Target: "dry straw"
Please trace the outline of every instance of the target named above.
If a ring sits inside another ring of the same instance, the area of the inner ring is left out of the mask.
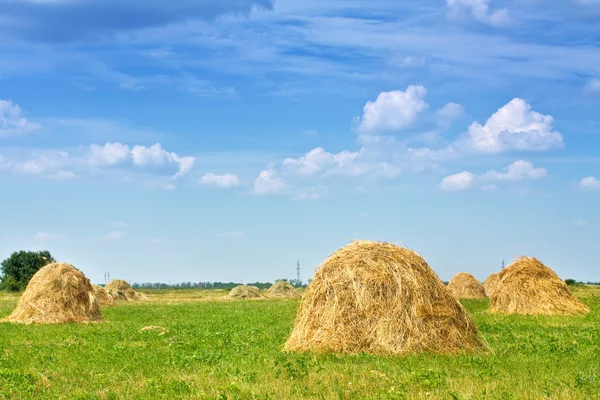
[[[283,348],[287,351],[302,351],[356,353],[362,352],[400,355],[423,352],[452,353],[483,350],[485,346],[480,340],[477,330],[467,312],[422,258],[411,250],[386,243],[366,241],[354,241],[328,258],[319,268],[303,297],[291,335]]]
[[[226,297],[236,299],[254,299],[264,297],[260,293],[258,289],[247,285],[241,285],[232,289]]]
[[[484,285],[485,292],[488,297],[492,297],[499,284],[500,280],[499,282],[500,273],[491,273],[493,274],[489,275],[487,279],[485,280]]]
[[[302,296],[297,292],[295,287],[288,282],[282,281],[278,281],[270,287],[267,292],[267,296],[273,298],[301,298]]]
[[[113,280],[106,285],[105,289],[110,296],[115,300],[131,301],[146,300],[146,296],[142,294],[137,292],[133,289],[129,283],[123,280]]]
[[[455,297],[459,299],[477,299],[486,297],[484,286],[472,275],[468,273],[462,272],[451,279],[448,285],[448,288]]]
[[[104,288],[98,285],[92,285],[93,288],[96,296],[99,302],[101,307],[109,306],[113,306],[115,305],[115,301],[112,296],[109,295]]]
[[[70,265],[61,263],[51,263],[40,269],[32,278],[12,314],[3,320],[16,323],[56,324],[74,322],[80,323],[89,322],[98,322],[103,320],[100,306],[90,282],[83,274]]]
[[[501,271],[499,278],[500,282],[491,298],[490,311],[494,313],[512,314],[516,313],[521,314],[564,315],[589,313],[589,308],[571,294],[565,282],[560,279],[552,270],[535,258],[531,257],[522,257]]]

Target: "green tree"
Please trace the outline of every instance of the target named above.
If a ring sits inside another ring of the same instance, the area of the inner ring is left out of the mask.
[[[35,252],[34,251],[23,251],[13,252],[10,257],[5,260],[0,264],[2,275],[1,285],[4,289],[13,291],[24,290],[35,273],[44,266],[50,263],[57,262],[47,250]]]

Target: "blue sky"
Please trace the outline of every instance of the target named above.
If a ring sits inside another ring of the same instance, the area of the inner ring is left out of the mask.
[[[600,193],[600,0],[436,0],[410,1],[352,0],[213,0],[168,2],[155,0],[9,0],[0,4],[0,259],[19,249],[49,249],[59,260],[75,264],[95,282],[102,282],[104,272],[134,282],[164,281],[261,281],[294,276],[296,260],[300,259],[304,281],[327,256],[353,239],[383,240],[408,246],[424,257],[443,280],[465,270],[482,279],[519,255],[537,256],[564,278],[599,281]]]

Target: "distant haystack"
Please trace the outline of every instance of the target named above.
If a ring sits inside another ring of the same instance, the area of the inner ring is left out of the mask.
[[[137,292],[133,289],[129,283],[123,280],[113,280],[106,285],[105,289],[110,296],[115,300],[133,301],[144,300],[146,299],[146,296],[142,294]]]
[[[485,346],[481,342],[476,328],[469,315],[457,299],[453,297],[438,277],[422,258],[411,250],[390,244],[367,241],[355,241],[332,255],[321,265],[307,289],[301,302],[293,330],[284,347],[286,351],[303,352],[307,351],[324,352],[357,353],[363,352],[396,355],[425,352],[448,353],[483,350]]]
[[[282,281],[278,281],[270,287],[267,292],[267,297],[276,298],[301,298],[302,296],[297,292],[295,287],[288,282]]]
[[[571,294],[565,282],[560,279],[552,270],[535,258],[531,257],[522,257],[500,272],[499,283],[491,299],[489,310],[493,313],[511,314],[515,313],[522,314],[564,315],[589,313],[589,308]]]
[[[487,278],[484,283],[484,287],[486,294],[488,297],[492,297],[500,282],[499,280],[500,274],[501,273],[494,273],[490,275]]]
[[[61,263],[51,263],[42,268],[33,276],[19,301],[15,310],[4,321],[17,323],[56,324],[74,322],[78,323],[103,321],[103,317],[100,310],[100,306],[89,280],[79,271],[70,265]]]
[[[482,284],[472,275],[468,273],[462,272],[451,279],[448,285],[448,288],[453,295],[458,299],[474,299],[485,298],[486,296],[485,290]]]
[[[250,287],[258,291],[260,291],[259,287],[251,285]]]
[[[92,285],[93,288],[96,296],[99,302],[101,307],[109,306],[113,306],[115,305],[115,301],[112,296],[109,295],[104,288],[98,285]]]
[[[247,285],[241,285],[232,289],[226,297],[236,299],[254,299],[264,297],[260,293],[258,289]]]

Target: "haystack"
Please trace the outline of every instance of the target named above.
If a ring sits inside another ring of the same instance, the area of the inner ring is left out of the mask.
[[[278,281],[270,287],[267,292],[267,297],[276,298],[301,298],[302,296],[297,292],[295,287],[288,282],[282,281]]]
[[[484,285],[485,292],[488,297],[492,297],[494,293],[500,282],[499,279],[500,273],[492,273],[492,274],[488,276],[483,285]]]
[[[472,275],[468,273],[462,272],[451,279],[448,285],[448,288],[453,295],[458,299],[477,299],[486,297],[484,286]]]
[[[70,265],[61,263],[51,263],[42,268],[33,276],[18,303],[16,308],[11,315],[4,319],[4,321],[19,323],[56,324],[74,322],[81,323],[102,321],[103,317],[100,310],[100,306],[90,282],[83,274]]]
[[[328,258],[319,268],[304,294],[291,335],[284,346],[284,350],[301,352],[306,351],[352,353],[362,352],[400,355],[423,352],[450,353],[481,350],[485,348],[469,315],[457,299],[453,297],[443,283],[422,258],[411,250],[386,243],[366,241],[354,241]]]
[[[553,271],[537,259],[532,257],[522,257],[501,271],[499,278],[500,282],[491,299],[489,310],[493,313],[514,314],[532,314],[553,315],[584,314],[590,311],[588,307],[571,294],[565,282],[558,277]]]
[[[226,297],[230,298],[239,299],[244,299],[261,298],[263,297],[260,293],[258,289],[252,287],[247,285],[241,285],[232,289]]]
[[[109,295],[104,288],[98,285],[92,285],[93,288],[96,296],[99,302],[101,307],[109,306],[113,306],[115,305],[115,301],[112,296]]]
[[[140,300],[145,300],[146,296],[142,294],[137,292],[133,289],[129,283],[123,280],[113,280],[106,285],[105,289],[110,296],[115,300],[135,301]]]

